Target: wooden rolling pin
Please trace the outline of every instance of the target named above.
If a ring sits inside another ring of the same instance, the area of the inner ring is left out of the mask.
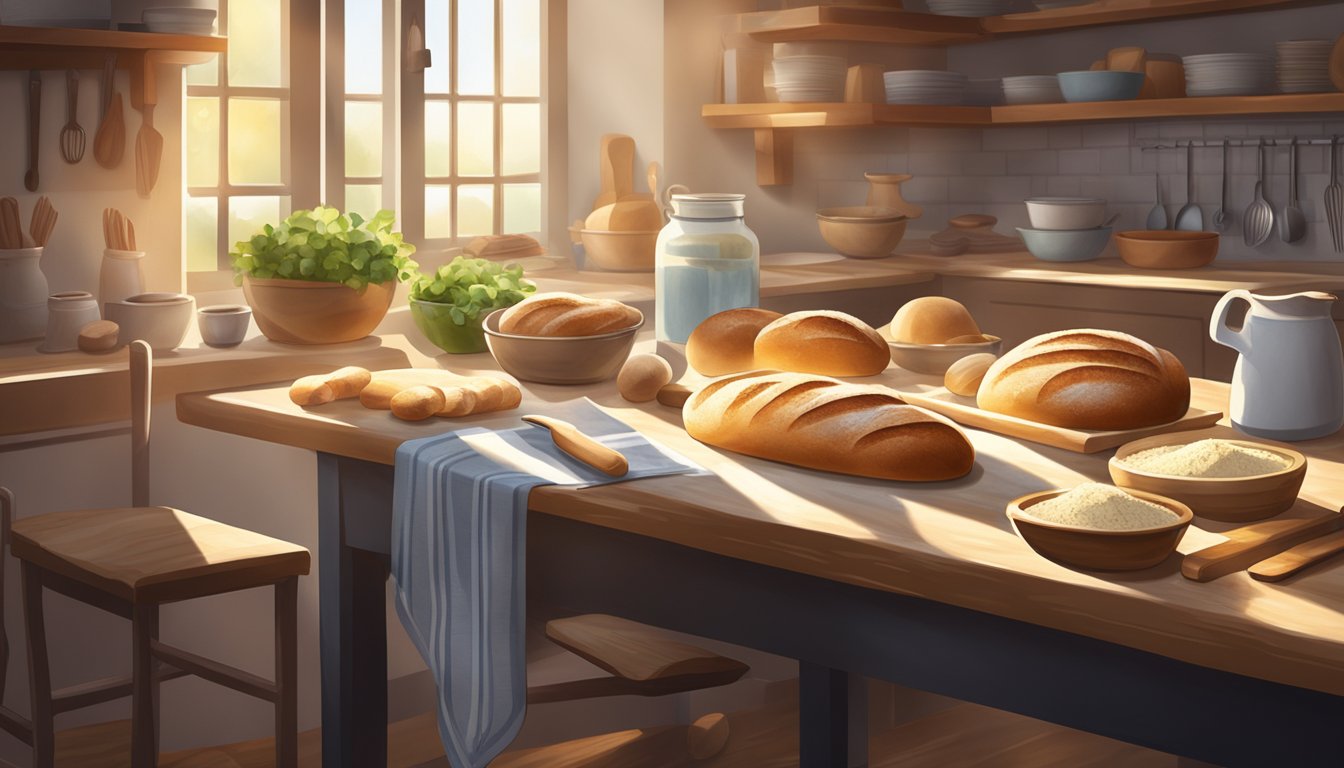
[[[1248,570],[1251,576],[1257,580],[1273,582],[1282,580],[1344,551],[1344,530],[1339,530],[1293,547],[1281,553],[1253,565]]]
[[[1186,555],[1182,563],[1182,575],[1195,581],[1206,582],[1246,568],[1297,545],[1344,528],[1344,515],[1336,513],[1309,518],[1278,519],[1249,525],[1226,532],[1227,541]]]
[[[579,461],[613,477],[620,477],[628,474],[628,462],[622,454],[600,443],[566,421],[538,415],[523,415],[522,420],[549,429],[556,445],[560,450]]]

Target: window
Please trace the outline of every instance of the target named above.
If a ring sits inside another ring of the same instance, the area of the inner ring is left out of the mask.
[[[229,52],[187,69],[184,114],[186,197],[183,208],[186,270],[195,272],[229,269],[228,253],[234,242],[245,239],[265,223],[275,221],[288,214],[291,202],[289,69],[289,3],[282,0],[229,0],[219,3],[219,28],[229,36]]]

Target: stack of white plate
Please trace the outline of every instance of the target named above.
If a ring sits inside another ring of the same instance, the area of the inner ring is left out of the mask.
[[[1004,104],[1004,92],[1001,78],[992,79],[974,79],[968,80],[965,91],[964,104],[974,106],[996,106]]]
[[[1001,15],[1011,12],[1011,0],[926,0],[929,12],[938,15],[970,17],[980,17]]]
[[[967,84],[967,78],[964,74],[952,72],[924,70],[900,70],[883,73],[888,104],[960,105],[964,103]]]
[[[1222,53],[1187,56],[1183,57],[1187,87],[1187,95],[1193,97],[1267,94],[1275,91],[1276,87],[1274,60],[1270,55],[1250,53]]]
[[[189,7],[156,7],[144,9],[142,16],[142,20],[150,32],[169,34],[202,35],[213,35],[217,12],[213,9]]]
[[[1020,104],[1060,103],[1064,101],[1057,76],[1051,75],[1027,75],[1003,78],[1003,88],[1006,103],[1011,105]]]
[[[1335,43],[1331,40],[1296,40],[1277,43],[1277,81],[1280,92],[1289,93],[1329,92],[1335,90],[1329,72],[1329,60]]]
[[[846,59],[835,56],[813,55],[797,55],[777,58],[773,60],[773,86],[781,102],[843,102],[847,68]]]

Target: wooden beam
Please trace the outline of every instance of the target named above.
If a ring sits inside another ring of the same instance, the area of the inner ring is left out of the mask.
[[[758,185],[763,186],[786,185],[792,183],[793,167],[793,131],[758,128],[755,132],[756,175]]]

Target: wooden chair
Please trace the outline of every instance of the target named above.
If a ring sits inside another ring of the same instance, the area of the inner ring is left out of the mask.
[[[132,703],[130,765],[139,768],[156,765],[158,749],[159,682],[190,674],[275,704],[276,765],[297,766],[297,578],[310,572],[310,554],[305,548],[174,509],[148,505],[152,354],[146,342],[134,341],[129,348],[132,402],[132,507],[56,512],[15,520],[13,495],[0,487],[0,547],[8,546],[21,565],[30,683],[31,722],[0,706],[0,726],[32,746],[34,768],[51,768],[56,763],[55,715],[130,695]],[[265,586],[275,586],[275,677],[272,681],[165,644],[159,640],[159,608],[162,604]],[[132,621],[132,675],[51,691],[42,599],[44,587]],[[0,625],[0,694],[9,649]],[[0,568],[0,591],[3,595],[3,572]]]

